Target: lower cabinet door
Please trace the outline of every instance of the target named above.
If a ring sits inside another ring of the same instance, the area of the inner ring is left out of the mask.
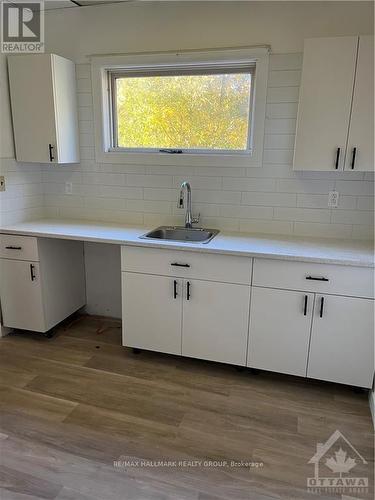
[[[248,322],[250,291],[250,286],[195,280],[184,280],[183,310],[182,353],[185,356],[238,365],[245,365],[248,333]]]
[[[249,338],[247,366],[272,371],[301,376],[306,376],[309,341],[314,298],[314,294],[308,293],[284,290],[252,287]]]
[[[16,260],[0,259],[1,306],[4,326],[20,329],[42,332],[46,331],[42,297],[41,281],[39,271],[39,263]]]
[[[371,388],[372,384],[374,371],[374,301],[370,299],[357,298],[329,295],[323,296],[317,295],[315,303],[307,377],[341,383],[355,386]]]
[[[181,355],[181,348],[182,280],[161,276],[122,272],[122,305],[123,327],[123,345],[138,348]]]

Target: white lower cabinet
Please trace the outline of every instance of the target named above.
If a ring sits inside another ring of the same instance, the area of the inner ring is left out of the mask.
[[[374,369],[374,300],[368,299],[329,295],[317,295],[313,316],[313,322],[307,376],[313,378],[357,386],[370,388],[372,385]]]
[[[172,277],[159,276],[126,272],[122,274],[123,334],[123,345],[131,347],[174,354],[181,354],[181,348],[182,288],[182,281]]]
[[[249,336],[248,359],[247,364],[251,367],[283,373],[301,376],[305,376],[307,363],[312,313],[313,309],[314,294],[295,291],[253,287],[251,299],[250,326]]]
[[[123,272],[122,277],[123,309],[123,345],[130,347],[156,351],[245,366],[246,362],[246,351],[248,332],[248,322],[250,291],[250,286],[195,280],[189,280],[173,277]]]
[[[123,339],[124,346],[156,351],[219,362],[368,388],[372,386],[374,371],[374,305],[373,270],[366,268],[306,262],[287,262],[279,260],[226,256],[213,256],[196,252],[130,247],[122,247]]]
[[[74,241],[0,234],[0,296],[2,319],[2,324],[8,328],[22,329],[39,332],[46,332],[73,313],[85,305],[86,299],[85,287],[83,242]]]
[[[45,326],[41,282],[38,262],[30,262],[18,260],[3,259],[1,263],[1,303],[3,315],[5,315],[6,325],[10,326],[15,326],[20,329],[25,329],[35,331],[43,331]]]
[[[250,287],[245,285],[195,280],[185,281],[183,311],[182,348],[182,354],[189,357],[193,357],[237,365],[246,365],[246,354],[248,331],[248,323],[250,292]]]
[[[122,253],[123,346],[126,346],[245,366],[246,362],[252,259],[246,257],[230,256],[164,249],[141,248],[122,246]]]
[[[368,388],[372,387],[374,372],[374,270],[366,268],[302,262],[287,262],[254,258],[247,365],[256,368]]]

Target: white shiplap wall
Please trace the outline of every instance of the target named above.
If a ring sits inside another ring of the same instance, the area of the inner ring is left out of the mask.
[[[302,58],[300,54],[271,55],[268,88],[266,130],[263,163],[262,168],[214,167],[155,167],[102,164],[95,163],[94,156],[93,117],[90,72],[90,65],[77,65],[77,78],[80,128],[81,164],[72,166],[43,166],[41,174],[37,168],[28,174],[33,177],[36,191],[41,175],[44,195],[44,214],[51,217],[68,217],[151,226],[162,224],[181,224],[183,220],[182,212],[177,207],[178,187],[183,180],[190,180],[193,190],[193,212],[201,212],[201,225],[236,231],[369,239],[373,229],[373,174],[350,172],[346,173],[326,172],[295,172],[291,169]],[[337,209],[327,209],[327,195],[334,187],[340,192],[340,203]],[[73,195],[65,195],[65,182],[73,182]],[[40,193],[32,191],[35,204]]]

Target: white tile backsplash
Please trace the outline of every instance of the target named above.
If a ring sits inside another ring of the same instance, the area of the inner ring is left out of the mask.
[[[81,152],[81,164],[62,166],[19,164],[13,160],[2,160],[2,170],[6,176],[8,190],[0,195],[3,224],[42,216],[78,218],[108,222],[154,226],[161,224],[182,224],[184,211],[177,207],[178,189],[182,180],[190,180],[193,190],[193,212],[201,214],[201,223],[206,226],[236,231],[363,239],[370,239],[373,230],[374,178],[373,173],[344,172],[296,172],[292,171],[293,150],[302,62],[302,54],[282,54],[270,56],[263,164],[260,168],[233,167],[229,164],[224,167],[194,167],[129,165],[96,163],[94,152],[94,136],[90,64],[77,64],[78,109]],[[336,209],[328,209],[328,191],[336,189],[340,192],[339,205]],[[65,195],[65,182],[73,182],[73,195]]]
[[[0,175],[5,175],[6,191],[0,193],[0,223],[5,225],[42,217],[44,209],[44,197],[42,179],[42,167],[38,164],[34,164],[18,163],[13,159],[0,158]]]

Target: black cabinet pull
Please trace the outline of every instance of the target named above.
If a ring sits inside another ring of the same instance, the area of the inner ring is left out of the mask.
[[[34,271],[35,267],[33,264],[30,264],[30,269],[31,281],[34,281],[35,279],[35,275]]]
[[[54,148],[52,144],[49,144],[49,157],[51,162],[55,159],[53,155],[53,148]]]
[[[176,299],[178,295],[177,290],[177,280],[174,280],[174,299]]]
[[[8,249],[13,250],[22,250],[22,247],[20,246],[7,246],[4,248]]]
[[[307,314],[308,297],[307,295],[306,295],[305,294],[304,301],[304,311],[303,313],[305,317]]]
[[[324,297],[321,297],[320,311],[319,315],[321,319],[323,317],[324,307]]]
[[[354,147],[352,152],[351,169],[354,170],[355,164],[356,155],[357,149],[358,148]]]
[[[175,262],[170,264],[172,266],[181,267],[190,268],[190,265],[188,264],[183,264]]]
[[[328,278],[322,277],[306,276],[306,278],[304,279],[308,280],[321,281],[328,282],[329,280]]]
[[[191,294],[190,289],[191,291],[191,285],[189,281],[187,283],[187,294],[186,298],[189,302]]]
[[[335,165],[335,169],[337,170],[339,166],[339,161],[341,148],[339,147],[338,146],[336,153]]]

